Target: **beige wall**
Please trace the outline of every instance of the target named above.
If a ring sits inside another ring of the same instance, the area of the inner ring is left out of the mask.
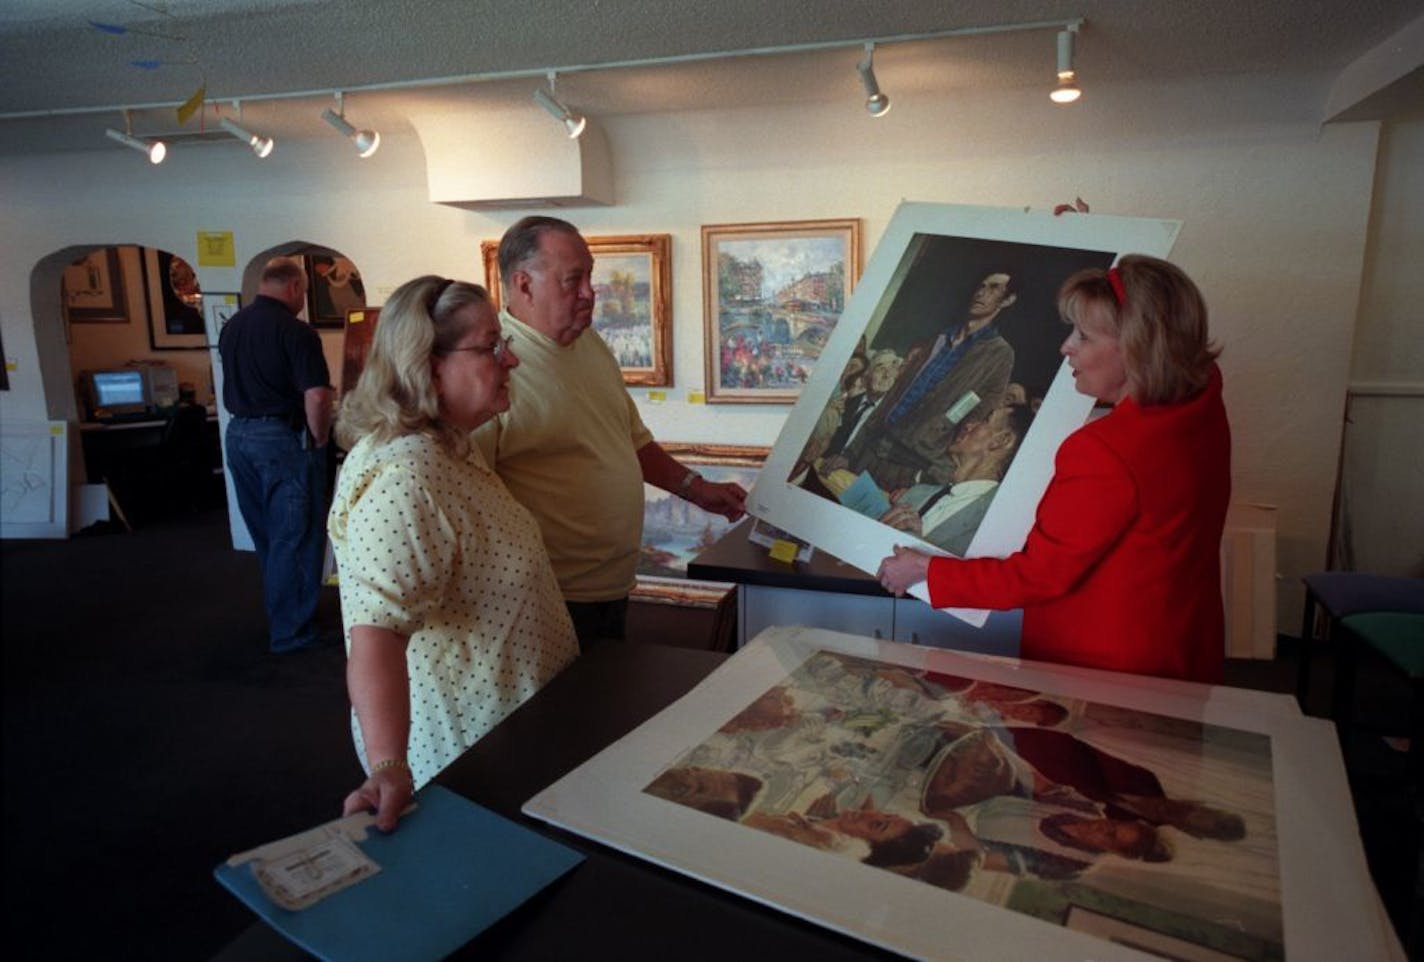
[[[1388,575],[1424,577],[1424,470],[1419,466],[1424,447],[1424,118],[1387,126],[1383,133],[1367,249],[1368,253],[1351,372],[1352,397],[1344,447],[1342,504],[1337,541],[1339,567]]]
[[[628,116],[604,119],[616,178],[615,206],[562,210],[590,233],[672,233],[675,385],[659,403],[634,390],[649,426],[666,440],[771,444],[788,410],[774,405],[690,405],[686,392],[704,386],[700,225],[849,216],[862,218],[864,250],[872,250],[900,199],[1044,208],[1081,196],[1099,213],[1180,219],[1185,224],[1172,257],[1202,284],[1220,341],[1235,442],[1233,471],[1237,496],[1279,507],[1282,626],[1298,619],[1297,575],[1323,566],[1374,179],[1378,130],[1372,123],[1319,127],[1290,78],[1231,78],[1195,84],[1094,91],[1072,110],[1055,109],[1039,90],[968,93],[958,100],[898,97],[895,111],[876,122],[855,103]],[[31,296],[31,274],[45,255],[78,243],[138,243],[192,257],[198,230],[234,230],[239,262],[235,269],[201,269],[198,278],[206,290],[239,290],[247,261],[279,245],[298,241],[338,249],[360,266],[372,304],[418,272],[481,278],[479,241],[496,237],[524,211],[471,212],[427,201],[422,147],[415,138],[392,132],[375,158],[359,162],[340,139],[282,143],[267,162],[227,144],[176,149],[160,169],[116,149],[0,162],[0,314],[15,390],[0,397],[6,417],[43,417],[49,407],[39,366],[48,306]]]

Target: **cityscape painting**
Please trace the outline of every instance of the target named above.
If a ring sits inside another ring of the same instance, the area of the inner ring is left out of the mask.
[[[703,226],[706,395],[709,403],[793,403],[800,394],[831,335],[857,279],[859,268],[859,223],[856,219]]]

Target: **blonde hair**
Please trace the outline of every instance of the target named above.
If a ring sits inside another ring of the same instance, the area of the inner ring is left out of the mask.
[[[338,442],[348,450],[368,434],[381,444],[405,435],[419,433],[432,437],[457,458],[468,454],[468,433],[441,420],[430,360],[451,350],[471,327],[463,311],[472,305],[491,306],[487,292],[479,285],[426,275],[407,282],[396,289],[381,309],[368,359],[355,387],[343,400],[335,427]]]
[[[1139,405],[1163,405],[1185,401],[1206,386],[1219,349],[1208,339],[1207,308],[1198,288],[1178,267],[1164,260],[1144,255],[1126,255],[1114,266],[1124,297],[1120,303],[1108,272],[1097,268],[1078,271],[1063,284],[1058,295],[1059,313],[1066,322],[1082,324],[1090,313],[1106,319],[1123,352],[1128,394]]]

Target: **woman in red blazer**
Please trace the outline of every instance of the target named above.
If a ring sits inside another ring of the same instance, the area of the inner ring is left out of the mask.
[[[1088,269],[1071,276],[1059,292],[1059,313],[1074,327],[1060,350],[1072,368],[1076,389],[1114,407],[1110,413],[1082,427],[1063,442],[1056,456],[1055,471],[1023,550],[1001,560],[936,557],[898,546],[880,565],[880,582],[896,596],[926,579],[933,606],[1025,610],[1020,654],[1024,658],[1213,683],[1221,681],[1224,635],[1218,554],[1230,491],[1230,440],[1215,349],[1208,340],[1206,307],[1194,283],[1172,263],[1132,254],[1110,270]]]

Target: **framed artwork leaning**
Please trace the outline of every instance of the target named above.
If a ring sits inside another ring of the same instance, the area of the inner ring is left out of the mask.
[[[1015,209],[908,203],[899,206],[783,428],[749,501],[749,511],[871,574],[898,543],[954,556],[1005,556],[1022,547],[1049,479],[1057,446],[1091,412],[1092,399],[1077,392],[1058,350],[1069,329],[1059,319],[1055,296],[1063,281],[1079,269],[1109,267],[1122,251],[1166,256],[1181,225],[1173,221],[1091,215],[1064,217]],[[954,612],[973,624],[984,624],[986,612]],[[911,592],[927,601],[923,582]]]
[[[1400,957],[1364,860],[1342,763],[1327,721],[1303,717],[1289,696],[960,653],[800,627],[768,628],[675,703],[525,803],[525,814],[819,925],[914,959],[997,962],[1079,959],[1131,962],[1153,957],[1204,962]]]
[[[721,516],[709,513],[667,491],[645,483],[645,504],[641,556],[637,571],[638,584],[632,597],[636,600],[674,600],[678,603],[702,606],[719,601],[734,587],[729,584],[688,579],[687,563],[722,537],[734,525]],[[749,491],[768,452],[766,447],[661,442],[662,448],[679,461],[712,481],[721,482],[734,481]]]
[[[594,258],[592,284],[596,295],[593,327],[618,360],[625,384],[640,386],[668,386],[672,385],[671,236],[667,234],[584,237]],[[487,288],[497,309],[502,306],[503,295],[498,266],[498,241],[483,241],[481,247]]]
[[[842,219],[703,226],[702,237],[706,396],[708,403],[792,403],[813,372],[859,277],[859,219]]]

